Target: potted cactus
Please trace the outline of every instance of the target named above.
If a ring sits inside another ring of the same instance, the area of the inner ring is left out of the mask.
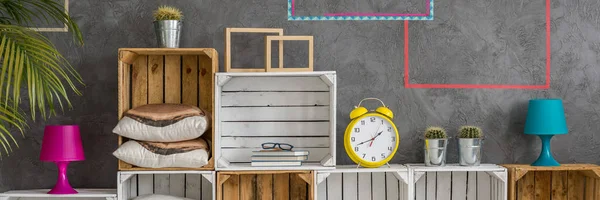
[[[424,149],[425,165],[428,166],[444,166],[446,161],[446,152],[448,141],[447,137],[446,132],[443,128],[439,127],[428,127],[425,132],[425,145]]]
[[[179,47],[181,31],[182,27],[182,21],[183,16],[182,12],[178,9],[174,7],[168,6],[160,6],[153,14],[155,19],[154,24],[155,31],[157,38],[158,46],[162,48],[177,48]]]
[[[459,128],[458,140],[459,152],[459,164],[462,166],[476,166],[480,165],[481,157],[482,132],[480,128],[475,126],[463,126]]]

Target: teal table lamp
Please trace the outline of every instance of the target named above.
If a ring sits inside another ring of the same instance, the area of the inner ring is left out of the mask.
[[[555,135],[564,134],[568,133],[563,105],[561,99],[533,99],[529,101],[529,104],[524,133],[532,135],[538,135],[542,142],[542,149],[539,158],[531,166],[560,166],[560,164],[553,158],[550,147],[551,138]]]

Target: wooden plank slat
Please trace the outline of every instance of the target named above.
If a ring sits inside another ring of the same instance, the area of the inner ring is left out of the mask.
[[[581,200],[583,199],[584,189],[584,183],[585,179],[584,178],[579,172],[575,171],[568,171],[567,174],[567,192],[568,196],[567,199],[572,200]]]
[[[329,105],[330,101],[330,96],[328,92],[226,92],[222,93],[221,102],[221,106],[227,107],[246,106],[320,106]]]
[[[201,181],[202,187],[201,185],[202,190],[201,194],[202,200],[213,200],[213,187],[217,187],[216,186],[212,186],[214,185],[208,180],[203,177],[202,176]]]
[[[383,172],[378,172],[374,173],[370,173],[372,174],[372,193],[372,198],[373,200],[380,199],[384,199],[386,198],[385,193],[385,173]]]
[[[118,93],[119,91],[118,104],[119,108],[118,109],[118,119],[121,119],[124,113],[125,112],[130,109],[130,99],[131,71],[131,65],[121,61],[119,61],[119,69],[118,74],[119,78],[119,82]]]
[[[198,57],[199,61],[199,70],[198,68],[199,76],[199,107],[204,110],[206,110],[213,113],[214,89],[214,75],[218,68],[218,56],[215,50],[212,55],[206,56],[208,55],[201,55]]]
[[[518,189],[517,190],[518,199],[535,199],[535,191],[534,187],[535,179],[535,173],[526,173],[520,180],[517,184]]]
[[[154,194],[160,194],[169,195],[170,193],[170,186],[169,175],[167,174],[155,174],[154,177]]]
[[[451,172],[452,174],[452,178],[451,182],[452,186],[452,200],[466,200],[467,198],[467,172]]]
[[[239,195],[240,179],[240,175],[238,175],[232,174],[230,178],[224,183],[223,184],[222,194],[218,194],[223,196],[223,200],[239,200],[240,194]]]
[[[595,198],[595,190],[596,188],[595,183],[596,183],[594,178],[586,177],[585,178],[585,198],[583,199],[590,200],[594,200]]]
[[[401,196],[399,196],[399,182],[397,178],[391,172],[387,172],[386,175],[386,192],[387,200],[394,199],[400,199]]]
[[[287,200],[291,198],[290,189],[290,184],[299,184],[296,182],[291,182],[292,176],[298,177],[296,175],[292,174],[274,174],[273,177],[273,188],[274,200]],[[301,180],[299,177],[297,178]]]
[[[173,55],[166,55],[165,58],[165,64],[164,68],[165,78],[165,90],[164,88],[165,96],[165,103],[173,103],[177,104],[181,103],[181,56]]]
[[[427,180],[426,176],[427,175],[423,176],[415,183],[415,190],[414,192],[415,200],[425,200],[426,198],[426,184]]]
[[[296,149],[296,147],[313,148],[322,148],[329,147],[329,137],[262,137],[258,141],[256,137],[222,137],[220,142],[222,148],[250,148],[261,147],[261,144],[267,141],[272,142],[293,144]]]
[[[478,189],[477,195],[477,199],[480,200],[490,200],[491,198],[491,177],[485,172],[477,172],[477,191]],[[531,193],[532,195],[533,193],[533,188],[532,186]]]
[[[138,190],[137,192],[138,183],[138,179],[137,175],[133,175],[128,181],[129,185],[128,190],[129,188],[129,193],[128,197],[137,197],[138,195],[137,196]]]
[[[467,192],[466,194],[467,200],[476,200],[477,198],[477,172],[467,172]]]
[[[158,55],[149,55],[148,58],[148,66],[147,70],[148,78],[148,104],[158,104],[164,102],[163,95],[164,86],[163,85],[163,75],[164,77],[163,68],[164,64],[163,62],[164,56]]]
[[[595,192],[594,197],[595,195],[595,200],[600,200],[600,179],[595,179]]]
[[[328,180],[327,179],[316,186],[318,187],[317,192],[317,200],[328,200],[327,197],[327,184]]]
[[[359,200],[371,200],[372,195],[371,190],[372,185],[371,180],[371,173],[358,173],[358,194]],[[329,191],[330,187],[328,187],[328,189]]]
[[[535,198],[538,199],[551,199],[551,195],[552,189],[551,191],[552,179],[552,172],[548,171],[537,171],[539,172],[535,172],[535,188]],[[530,173],[534,173],[534,172],[530,172]]]
[[[199,82],[198,61],[198,56],[194,55],[185,55],[181,57],[183,61],[182,78],[182,104],[198,106],[198,97],[199,99],[198,92]]]
[[[242,174],[244,175],[240,175],[240,200],[255,200],[256,196],[255,197],[256,175],[252,174]]]
[[[325,121],[329,120],[329,107],[225,107],[221,109],[220,119],[223,121]]]
[[[252,151],[257,151],[263,148],[225,148],[221,150],[222,156],[231,162],[251,162]],[[327,155],[331,153],[329,148],[294,148],[294,150],[305,150],[309,151],[308,160],[314,162],[319,161]]]
[[[318,77],[274,77],[234,77],[222,87],[222,92],[252,91],[256,92],[261,91],[307,91],[318,91],[325,92],[329,91],[329,86]]]
[[[146,105],[148,102],[148,88],[147,60],[148,56],[139,56],[135,61],[132,66],[132,72],[131,83],[132,81],[131,89],[132,95],[131,99],[132,107],[133,108],[143,105]]]
[[[341,200],[347,196],[343,196],[342,188],[344,187],[342,180],[342,174],[338,173],[331,173],[327,178],[327,189],[328,193],[327,196],[327,200]]]
[[[139,174],[138,177],[138,196],[146,195],[155,193],[154,192],[154,178],[153,174]]]
[[[272,174],[258,174],[256,179],[257,185],[257,191],[256,189],[257,195],[256,193],[257,200],[272,200],[273,198],[273,180],[274,178]]]
[[[185,174],[170,174],[169,177],[169,195],[183,197],[185,196]]]
[[[329,122],[223,122],[221,128],[222,136],[259,136],[263,137],[268,136],[329,136]],[[280,131],[285,130],[287,131]]]
[[[436,192],[437,182],[436,183],[437,177],[437,173],[435,172],[427,172],[426,175],[426,192],[426,200],[437,200]]]
[[[451,196],[451,190],[452,182],[451,178],[452,172],[438,172],[437,175],[437,185],[436,192],[437,200],[450,200]]]
[[[197,200],[201,200],[202,184],[202,176],[199,174],[185,174],[185,197],[188,198]]]
[[[290,184],[289,189],[289,199],[292,200],[308,200],[308,190],[307,183],[301,178],[296,174],[290,174],[289,183]]]
[[[565,171],[552,171],[552,197],[550,197],[554,200],[567,200],[567,172]]]

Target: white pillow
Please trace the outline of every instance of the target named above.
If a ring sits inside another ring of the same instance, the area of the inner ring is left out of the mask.
[[[148,194],[150,195],[145,195],[139,196],[133,199],[134,200],[192,200],[194,199],[179,197],[167,195],[155,194]]]
[[[187,117],[169,125],[161,127],[149,125],[143,123],[129,117],[124,116],[113,130],[113,132],[124,137],[142,141],[163,142],[174,142],[194,139],[200,137],[208,128],[208,119],[204,116],[195,116]]]
[[[167,155],[158,154],[150,151],[135,141],[130,140],[124,143],[112,154],[119,159],[136,166],[150,168],[180,167],[187,168],[198,168],[208,164],[209,155],[206,149],[198,149],[189,151],[182,153],[178,153]]]

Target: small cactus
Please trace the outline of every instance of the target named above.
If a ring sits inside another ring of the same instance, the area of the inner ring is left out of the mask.
[[[459,128],[459,133],[458,137],[461,138],[481,138],[482,136],[482,132],[480,128],[475,126],[463,126]]]
[[[425,132],[425,139],[443,139],[447,138],[446,132],[443,128],[439,127],[428,127]]]
[[[153,14],[156,21],[167,20],[181,20],[183,17],[183,15],[181,11],[177,8],[169,6],[161,6],[156,10],[155,10]]]

